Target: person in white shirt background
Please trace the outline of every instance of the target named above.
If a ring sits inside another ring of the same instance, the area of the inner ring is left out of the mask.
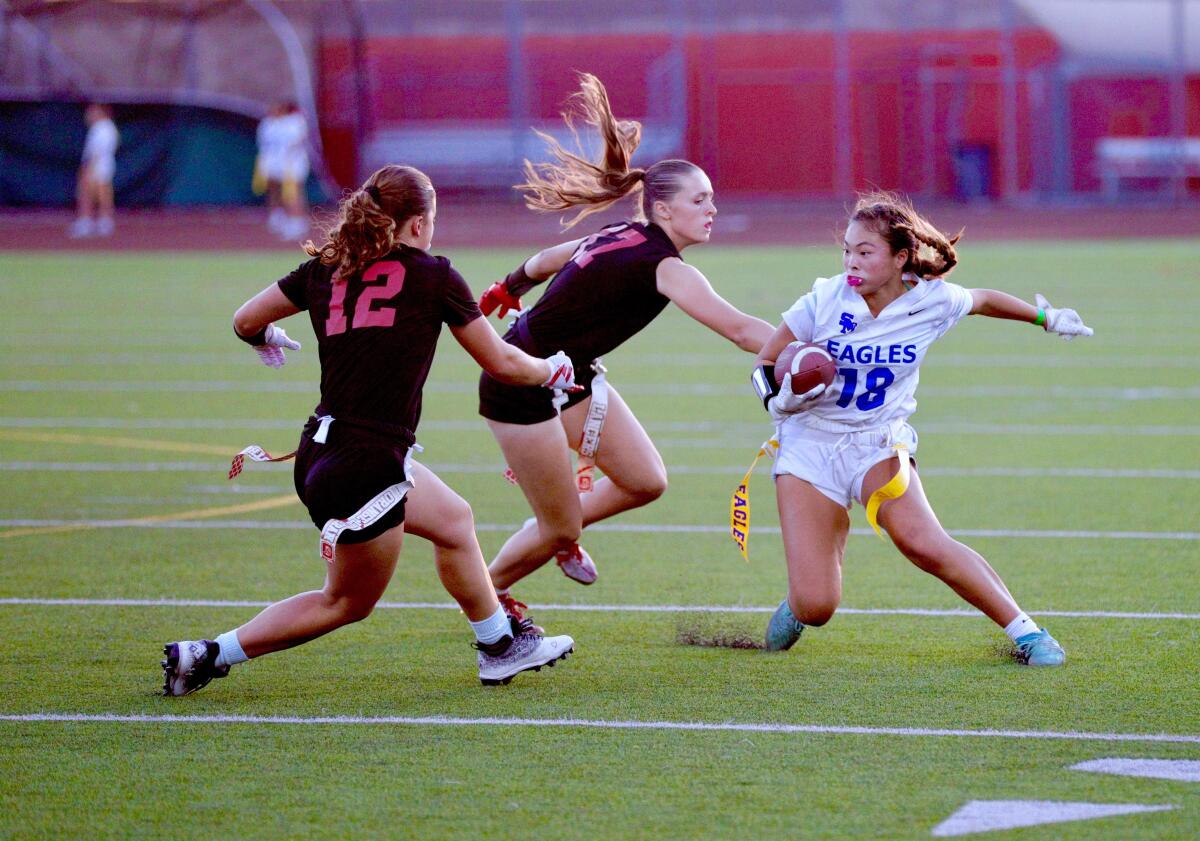
[[[281,199],[286,219],[279,225],[278,232],[282,239],[297,239],[306,235],[310,227],[305,187],[310,168],[308,149],[309,142],[307,121],[295,102],[283,104],[274,128],[279,149],[278,169]]]
[[[113,180],[115,172],[115,155],[119,142],[119,134],[113,121],[110,106],[92,102],[85,110],[85,119],[88,129],[77,179],[76,200],[77,216],[68,233],[73,238],[96,236],[110,236],[114,231],[113,205]]]
[[[788,573],[788,594],[768,623],[765,648],[784,651],[796,642],[805,626],[821,626],[831,619],[841,600],[841,569],[850,525],[848,512],[855,498],[867,508],[869,521],[883,527],[898,550],[917,567],[937,577],[1003,629],[1014,644],[1016,660],[1029,665],[1060,666],[1066,657],[1060,644],[1023,612],[994,569],[979,553],[952,538],[942,527],[925,495],[914,461],[918,437],[907,421],[916,408],[915,393],[921,363],[930,346],[962,318],[974,314],[1035,324],[1066,339],[1093,335],[1074,310],[1053,308],[1039,293],[1036,306],[994,289],[968,289],[942,279],[957,264],[956,237],[946,237],[899,196],[880,192],[861,197],[851,213],[843,244],[843,275],[821,279],[783,315],[783,321],[757,357],[752,383],[776,424],[779,449],[773,469]],[[772,364],[787,345],[798,340],[822,344],[838,364],[838,375],[831,384],[795,394],[788,373],[777,386]]]
[[[258,152],[255,163],[254,184],[256,194],[264,194],[268,210],[268,229],[280,236],[287,219],[287,215],[282,203],[281,192],[283,147],[280,142],[279,120],[283,113],[283,105],[277,104],[272,106],[265,117],[259,122],[256,133],[256,140]]]

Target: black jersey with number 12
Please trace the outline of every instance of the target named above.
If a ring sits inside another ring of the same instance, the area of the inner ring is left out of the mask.
[[[334,269],[313,258],[279,281],[279,288],[296,307],[308,311],[318,342],[321,371],[321,402],[317,412],[405,430],[414,435],[420,417],[422,389],[429,373],[442,324],[461,327],[482,315],[468,285],[447,259],[403,245],[354,276],[333,280]]]

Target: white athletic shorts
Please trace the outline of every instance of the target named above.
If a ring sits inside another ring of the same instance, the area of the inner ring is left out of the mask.
[[[280,180],[302,183],[306,180],[310,170],[310,162],[307,153],[285,155],[280,169],[281,175]]]
[[[115,158],[111,156],[106,156],[93,159],[89,161],[88,172],[88,179],[95,183],[108,183],[112,182],[115,172]]]
[[[259,154],[258,163],[261,170],[263,177],[269,181],[276,182],[282,181],[284,177],[284,162],[283,157],[280,153],[265,152]]]
[[[911,456],[917,451],[917,434],[909,424],[901,420],[888,425],[854,432],[832,431],[803,425],[798,417],[779,425],[777,432],[780,447],[774,461],[773,475],[789,474],[808,482],[830,499],[848,509],[861,496],[863,480],[871,467],[894,456],[893,446],[898,443],[905,443]]]

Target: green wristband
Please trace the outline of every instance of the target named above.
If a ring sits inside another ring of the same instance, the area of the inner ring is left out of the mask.
[[[1040,307],[1037,311],[1037,315],[1033,323],[1038,326],[1044,326],[1046,323],[1046,311]]]

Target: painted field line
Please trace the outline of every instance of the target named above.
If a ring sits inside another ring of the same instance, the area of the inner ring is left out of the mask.
[[[0,528],[44,529],[109,528],[302,530],[313,529],[311,522],[296,520],[183,520],[180,515],[158,515],[152,518],[71,520],[65,519],[0,519]],[[1200,532],[1103,531],[1095,530],[1045,530],[967,529],[946,529],[951,536],[1039,539],[1169,540],[1176,541],[1200,541]],[[589,533],[623,533],[726,534],[729,527],[716,525],[600,523],[586,527]],[[520,525],[504,523],[476,523],[476,532],[515,532]],[[778,527],[751,528],[751,534],[780,534]],[[872,529],[852,528],[849,533],[855,536],[873,536]],[[263,508],[285,505],[282,497],[272,505],[267,505],[268,500],[260,501]],[[232,513],[235,508],[245,509],[240,506],[231,506],[227,513]],[[0,537],[11,536],[12,532],[2,532]],[[293,494],[289,500],[299,502]],[[207,509],[216,512],[220,509]]]
[[[147,450],[226,455],[231,459],[238,449],[220,445],[205,444],[182,441],[166,441],[138,438],[131,438],[108,436],[89,436],[67,433],[43,433],[0,429],[0,440],[19,441],[34,443],[51,443]]]
[[[154,515],[122,521],[124,525],[130,527],[158,527],[167,522],[176,523],[175,527],[181,527],[183,523],[205,518],[273,509],[299,503],[294,493],[288,494],[236,505],[215,507],[167,514]],[[66,521],[44,525],[31,525],[0,533],[0,539],[33,535],[61,533],[96,528],[110,528],[109,521]]]
[[[957,435],[1116,436],[1140,435],[1151,437],[1200,436],[1200,426],[1164,425],[1068,424],[986,423],[924,421],[919,424],[920,432]],[[659,435],[663,444],[675,446],[726,448],[733,444],[744,444],[748,441],[761,441],[770,431],[770,427],[759,423],[732,422],[726,423],[694,422],[687,426],[669,425],[666,432],[705,432],[724,433],[709,439],[673,439]],[[0,439],[47,443],[66,443],[131,447],[140,439],[29,432],[19,429],[6,429],[0,423]],[[224,454],[227,448],[211,445],[166,441],[145,441],[143,448]],[[488,432],[482,422],[455,420],[427,421],[422,428],[427,430]],[[298,422],[288,427],[298,430]],[[654,423],[648,423],[647,427],[654,431]]]
[[[220,431],[239,430],[288,431],[288,444],[299,434],[303,419],[195,418],[37,417],[0,416],[0,429],[38,429],[143,430],[147,429]],[[760,439],[770,434],[770,427],[762,422],[706,420],[645,420],[642,426],[659,436],[677,433],[713,433],[724,438],[743,437]],[[1024,424],[978,425],[960,422],[920,422],[920,431],[955,433],[989,432],[998,429],[1024,434],[1100,434],[1129,428],[1094,425],[1080,426],[1035,425]],[[421,431],[487,432],[486,423],[479,417],[464,418],[424,419],[421,424]],[[1200,431],[1200,427],[1139,427],[1142,431],[1151,430],[1188,434],[1188,430]],[[1152,431],[1145,434],[1160,434]]]
[[[1200,480],[1200,470],[1147,468],[997,467],[927,467],[920,469],[923,476],[965,477],[1064,478],[1121,479],[1171,479]],[[198,472],[222,474],[229,468],[225,462],[112,462],[0,461],[0,472]],[[504,473],[504,465],[498,464],[432,463],[421,461],[435,473],[458,474],[494,474],[498,477]],[[736,475],[746,470],[744,465],[672,465],[667,469],[670,475]],[[291,472],[293,466],[287,463],[271,464],[255,464],[255,471],[270,470]]]
[[[1099,355],[1076,356],[1056,354],[1051,355],[944,354],[930,356],[922,364],[932,369],[945,368],[982,367],[992,369],[1001,367],[1032,368],[1103,368],[1162,369],[1166,368],[1190,370],[1197,369],[1193,359],[1164,356],[1139,355],[1135,356]],[[89,350],[49,352],[15,350],[5,356],[13,363],[28,366],[55,367],[75,367],[83,365],[123,365],[152,362],[179,365],[186,364],[245,363],[245,354],[240,351],[128,351],[94,352]],[[692,352],[648,352],[639,354],[639,359],[647,364],[710,365],[738,365],[741,357],[725,353],[696,351]],[[11,347],[24,348],[28,346],[22,344]]]
[[[1027,739],[1103,742],[1144,742],[1200,744],[1200,735],[1161,733],[1112,733],[1083,731],[989,730],[769,723],[659,721],[493,717],[465,718],[442,716],[312,716],[93,714],[54,713],[0,714],[0,721],[70,723],[229,724],[281,725],[406,726],[478,727],[483,726],[518,727],[544,727],[623,730],[664,730],[706,732],[741,732],[794,734]]]
[[[236,607],[261,608],[273,603],[268,601],[234,600],[93,598],[34,598],[0,597],[0,605],[135,607]],[[573,604],[537,603],[530,606],[540,611],[555,611],[592,613],[766,614],[774,612],[776,606],[714,605]],[[1200,620],[1200,613],[1084,611],[1032,610],[1030,615],[1073,618],[1106,618],[1126,620]],[[961,608],[945,609],[909,608],[838,608],[838,615],[948,617],[980,618],[982,614],[972,609]],[[460,610],[457,604],[445,602],[392,602],[382,601],[376,604],[376,609],[409,610]]]
[[[313,383],[306,381],[248,381],[194,380],[177,381],[165,380],[128,381],[106,380],[0,380],[0,389],[11,392],[136,392],[147,393],[280,392],[295,393],[314,392]],[[991,385],[948,386],[926,385],[921,389],[924,396],[1021,398],[1046,400],[1087,399],[1110,401],[1181,400],[1200,400],[1200,386],[1151,386],[1137,387],[1037,385]],[[643,395],[742,396],[747,392],[743,385],[730,383],[640,383],[620,383],[621,393]],[[428,382],[425,387],[430,392],[464,393],[476,391],[475,382]]]

